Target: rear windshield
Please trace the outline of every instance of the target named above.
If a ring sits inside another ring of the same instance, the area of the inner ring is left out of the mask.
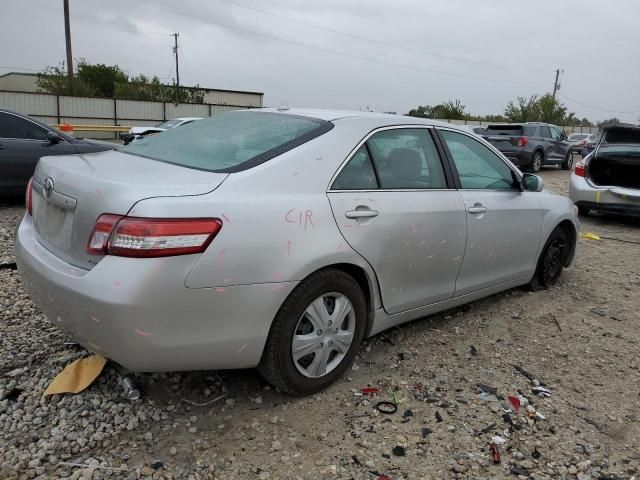
[[[333,128],[333,124],[323,120],[286,114],[242,111],[225,113],[218,116],[208,118],[155,135],[146,137],[121,149],[120,151],[186,167],[215,172],[230,173],[244,170],[260,164],[325,133]]]
[[[522,125],[491,125],[486,128],[485,134],[490,135],[496,135],[517,136],[522,135],[523,129]]]
[[[172,128],[180,123],[180,120],[174,119],[175,120],[170,120],[157,125],[158,128],[165,128],[167,129]]]

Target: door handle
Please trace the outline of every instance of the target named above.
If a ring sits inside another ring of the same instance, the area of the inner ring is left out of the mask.
[[[479,203],[477,203],[473,206],[468,208],[467,210],[469,213],[476,214],[481,214],[486,212],[487,208],[483,205]]]
[[[361,210],[350,210],[345,213],[345,217],[351,219],[368,218],[372,218],[378,216],[379,212],[374,210],[366,209]]]

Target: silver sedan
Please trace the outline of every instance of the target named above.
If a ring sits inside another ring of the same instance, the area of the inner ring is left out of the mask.
[[[517,286],[549,287],[573,259],[579,222],[569,199],[544,191],[540,177],[522,173],[499,152],[479,137],[448,124],[407,117],[358,112],[314,110],[263,109],[228,113],[139,141],[119,151],[41,159],[28,190],[27,212],[17,231],[16,258],[28,292],[52,323],[72,334],[83,346],[135,371],[154,371],[258,367],[264,378],[283,391],[300,395],[316,392],[330,385],[350,366],[363,339],[390,327]]]

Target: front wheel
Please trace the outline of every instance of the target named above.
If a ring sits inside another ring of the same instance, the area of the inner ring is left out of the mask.
[[[543,156],[541,152],[540,151],[536,151],[533,156],[531,162],[529,166],[529,170],[534,173],[535,173],[539,172],[542,166],[543,162]]]
[[[556,227],[549,237],[540,255],[535,273],[531,281],[528,285],[528,288],[533,291],[548,288],[555,284],[564,267],[565,259],[565,252],[568,251],[568,239],[566,234],[561,227]]]
[[[561,163],[561,168],[564,170],[569,170],[572,168],[573,164],[573,151],[569,150],[562,164]]]
[[[337,380],[352,363],[365,333],[366,323],[366,305],[361,288],[351,276],[339,270],[326,270],[317,273],[304,280],[283,303],[272,325],[258,370],[267,381],[284,392],[294,395],[309,395],[324,389]]]

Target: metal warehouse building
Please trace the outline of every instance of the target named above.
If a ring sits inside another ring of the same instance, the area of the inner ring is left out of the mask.
[[[180,117],[205,117],[232,110],[251,108],[259,108],[263,106],[263,92],[214,89],[197,87],[204,92],[203,104],[176,104],[169,102],[155,102],[96,97],[81,97],[49,94],[38,91],[36,74],[12,72],[0,76],[0,106],[32,116],[50,124],[59,124],[66,123],[78,125],[125,126],[152,126],[169,119]],[[98,132],[96,138],[111,138],[114,133]]]

